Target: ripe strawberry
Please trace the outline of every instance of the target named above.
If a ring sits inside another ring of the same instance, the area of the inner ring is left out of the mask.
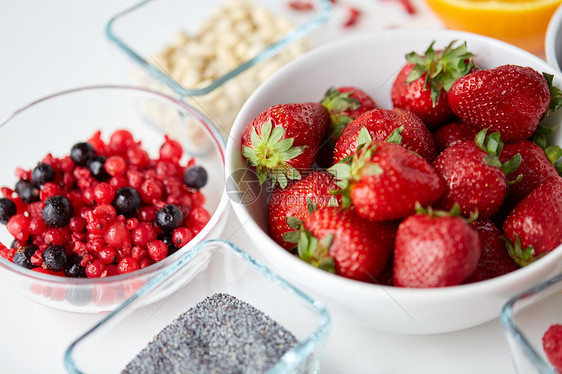
[[[436,151],[438,154],[453,144],[468,140],[474,140],[478,132],[476,128],[466,124],[459,120],[457,120],[442,126],[433,133],[433,137],[435,145]]]
[[[519,202],[509,214],[503,224],[504,235],[508,240],[508,249],[511,255],[517,263],[523,266],[528,264],[562,244],[562,177],[555,176],[547,179],[537,186],[529,195]]]
[[[340,136],[343,129],[346,125],[363,113],[376,107],[376,101],[364,91],[356,87],[348,86],[328,89],[321,101],[321,103],[328,111],[330,115],[330,125],[328,133],[334,134],[336,139]]]
[[[476,220],[470,226],[478,233],[481,243],[481,255],[474,273],[466,279],[464,283],[471,283],[485,280],[497,277],[514,271],[520,268],[513,260],[509,254],[506,247],[501,230],[491,221],[487,220]]]
[[[405,56],[407,62],[398,74],[391,88],[391,98],[394,107],[408,110],[418,115],[431,131],[455,117],[448,103],[448,91],[455,80],[469,73],[474,66],[472,60],[473,54],[467,51],[466,42],[458,47],[452,48],[456,41],[452,41],[444,50],[438,51],[433,50],[434,41],[428,48],[422,56],[413,51]]]
[[[356,87],[348,86],[342,86],[344,87],[332,88],[327,91],[321,101],[321,103],[328,111],[330,115],[330,124],[326,133],[323,143],[320,147],[317,162],[322,167],[328,167],[332,165],[333,161],[334,148],[337,141],[346,125],[365,112],[376,107],[375,100],[369,96],[366,92]]]
[[[382,273],[392,252],[396,227],[395,223],[378,223],[363,219],[352,209],[343,209],[339,207],[326,207],[311,213],[303,222],[297,236],[299,257],[312,265],[344,277],[366,282],[376,282],[376,278]]]
[[[393,281],[395,286],[417,288],[440,287],[459,285],[464,281],[475,271],[481,252],[481,246],[478,234],[463,218],[458,217],[458,209],[448,215],[443,212],[434,212],[420,213],[410,216],[400,223],[396,235],[394,257],[394,270]]]
[[[535,132],[540,121],[547,111],[551,99],[547,79],[532,68],[513,65],[504,65],[492,69],[478,70],[456,80],[449,91],[449,104],[454,113],[465,122],[481,130],[490,127],[492,131],[499,131],[503,141],[507,143],[528,138]]]
[[[552,324],[543,335],[542,340],[543,348],[548,360],[551,364],[558,372],[562,372],[562,325],[558,324]]]
[[[327,111],[320,103],[305,103],[281,104],[272,106],[261,113],[252,121],[248,125],[242,137],[242,153],[250,166],[255,167],[260,183],[264,183],[268,179],[272,180],[270,185],[274,186],[278,183],[282,188],[286,187],[288,179],[301,179],[300,171],[310,168],[316,157],[319,145],[329,124],[329,116]]]
[[[348,206],[352,203],[359,215],[372,221],[384,221],[404,218],[415,212],[416,202],[425,207],[439,200],[444,188],[442,179],[433,167],[424,159],[398,144],[375,140],[367,144],[356,153],[350,163],[339,163],[328,169],[339,180],[338,185],[341,189],[343,207]],[[369,136],[364,128],[362,135]]]
[[[521,162],[516,174],[521,176],[520,180],[516,183],[512,183],[508,187],[506,200],[509,200],[511,208],[514,206],[526,196],[543,181],[550,177],[557,176],[558,172],[552,163],[560,158],[560,147],[556,146],[547,148],[548,153],[555,159],[550,161],[544,150],[537,145],[530,141],[524,140],[505,145],[500,155],[500,162],[506,162],[517,154],[521,154]],[[517,175],[506,176],[508,181],[513,181]]]
[[[503,145],[497,132],[486,136],[484,130],[477,135],[476,141],[466,141],[452,145],[438,155],[432,164],[444,179],[445,185],[445,191],[441,199],[435,206],[441,209],[449,210],[456,204],[460,205],[461,213],[465,218],[477,213],[479,218],[487,218],[498,211],[504,200],[506,193],[507,183],[505,174],[511,173],[519,166],[520,158],[516,157],[504,164],[499,161],[498,157]]]
[[[283,237],[286,233],[293,230],[286,221],[286,217],[293,217],[303,220],[309,215],[310,204],[314,204],[318,208],[324,207],[331,203],[337,205],[337,198],[329,191],[337,189],[335,178],[329,173],[322,171],[318,171],[310,174],[302,179],[291,184],[286,189],[277,189],[273,192],[268,201],[268,228],[271,238],[284,248],[289,250],[296,246],[292,243],[286,242]]]
[[[435,156],[435,148],[432,136],[428,129],[416,115],[406,110],[400,109],[390,109],[376,108],[366,112],[347,125],[336,143],[334,157],[334,164],[355,153],[358,145],[357,136],[362,128],[366,128],[371,136],[374,140],[386,140],[396,129],[401,129],[401,134],[402,138],[401,143],[404,147],[418,154],[427,160],[432,160]]]

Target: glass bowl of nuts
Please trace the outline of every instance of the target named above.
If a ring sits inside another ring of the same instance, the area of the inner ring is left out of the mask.
[[[261,1],[253,0],[212,0],[201,2],[174,0],[147,0],[123,11],[111,18],[106,27],[106,34],[111,43],[118,49],[121,60],[126,60],[126,74],[134,84],[180,97],[211,119],[224,137],[228,134],[235,117],[244,102],[258,85],[286,63],[310,49],[314,43],[310,33],[327,21],[332,5],[329,0],[319,0],[291,2],[276,0]],[[172,127],[165,130],[173,135],[177,129]]]
[[[16,111],[0,125],[0,280],[31,300],[50,307],[71,312],[92,313],[112,310],[202,240],[219,236],[223,228],[229,205],[224,189],[224,141],[208,120],[182,101],[144,89],[118,86],[100,86],[73,89],[38,100]],[[177,126],[197,126],[199,138],[190,140],[199,145],[198,149],[189,148],[185,141],[165,134],[160,121],[175,121]],[[155,299],[174,291],[183,284],[183,274],[177,274]],[[145,115],[146,106],[160,106],[167,115],[160,119]]]
[[[323,351],[331,326],[331,317],[324,306],[287,282],[232,243],[221,239],[216,239],[200,243],[136,293],[122,305],[81,336],[70,345],[65,354],[65,367],[71,373],[89,372],[94,373],[181,372],[200,373],[235,372],[272,373],[317,373]],[[159,292],[162,284],[176,272],[194,274],[190,283],[173,295],[155,304],[139,307],[143,299]],[[201,263],[210,258],[209,264],[204,271],[197,271]]]

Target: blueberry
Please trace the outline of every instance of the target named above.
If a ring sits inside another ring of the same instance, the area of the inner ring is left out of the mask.
[[[180,226],[183,220],[183,214],[181,210],[176,205],[168,204],[165,206],[156,213],[155,219],[155,223],[162,231],[166,232],[170,232]]]
[[[67,265],[64,270],[64,272],[67,277],[80,278],[85,278],[86,276],[85,269],[86,268],[80,265],[81,258],[78,256],[73,256],[67,260]]]
[[[107,172],[104,166],[105,160],[106,162],[106,157],[97,155],[90,159],[87,163],[88,169],[90,170],[91,174],[96,180],[100,181],[104,181],[110,178],[110,176]]]
[[[7,198],[0,198],[0,223],[4,224],[8,224],[7,223],[11,217],[17,213],[17,208],[14,202],[11,200]]]
[[[112,204],[118,212],[116,213],[129,217],[135,214],[137,210],[141,205],[141,198],[137,190],[131,187],[125,187],[117,190]]]
[[[83,142],[74,145],[71,150],[70,154],[70,158],[73,160],[76,165],[82,166],[86,166],[88,161],[95,156],[95,150],[91,144]]]
[[[166,232],[157,236],[157,239],[162,241],[167,245],[168,249],[168,255],[175,253],[178,249],[173,240],[173,236],[171,232]]]
[[[46,248],[43,254],[43,264],[47,270],[58,271],[63,270],[67,261],[67,257],[64,246],[51,246]]]
[[[49,165],[44,163],[40,163],[32,170],[31,177],[31,181],[35,184],[40,186],[48,182],[53,182],[55,179],[55,172],[53,168]]]
[[[47,199],[41,213],[41,216],[46,224],[51,227],[61,227],[66,226],[69,222],[71,218],[73,213],[73,209],[71,204],[69,200],[65,197],[57,195]]]
[[[189,187],[196,189],[200,189],[206,185],[208,177],[206,170],[200,166],[196,165],[190,167],[186,169],[183,176],[185,184]]]
[[[20,180],[16,183],[15,190],[20,197],[24,203],[29,204],[40,200],[39,194],[40,190],[38,186],[31,182],[24,180]]]
[[[18,265],[30,269],[37,267],[31,262],[31,258],[35,253],[38,248],[34,246],[25,246],[19,248],[15,253],[13,257],[13,262]]]

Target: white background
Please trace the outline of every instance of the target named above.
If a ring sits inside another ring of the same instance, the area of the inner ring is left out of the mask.
[[[104,34],[105,23],[112,15],[135,2],[131,0],[93,1],[59,0],[41,1],[24,0],[5,1],[0,2],[0,118],[4,118],[14,110],[37,98],[68,88],[99,83],[128,83]],[[341,315],[333,314],[334,324],[321,368],[321,373],[508,373],[513,371],[506,341],[498,320],[462,332],[427,336],[398,335],[366,330]],[[59,312],[30,302],[0,283],[0,373],[64,373],[63,353],[70,342],[97,321],[100,317]],[[402,26],[422,26],[439,27],[440,23],[420,4],[421,16],[406,18],[397,2],[378,3],[374,0],[352,2],[370,11],[362,20],[361,28],[349,31],[333,30],[335,38],[358,31],[368,31],[383,27]],[[240,245],[250,252],[255,251],[236,218],[231,214],[224,237]],[[345,15],[341,12],[335,12],[331,25],[337,25]]]

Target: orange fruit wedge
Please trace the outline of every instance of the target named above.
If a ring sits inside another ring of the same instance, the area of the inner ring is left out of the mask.
[[[447,28],[477,33],[499,39],[520,47],[538,55],[544,55],[544,39],[549,20],[562,0],[426,0],[427,4],[444,23]]]

